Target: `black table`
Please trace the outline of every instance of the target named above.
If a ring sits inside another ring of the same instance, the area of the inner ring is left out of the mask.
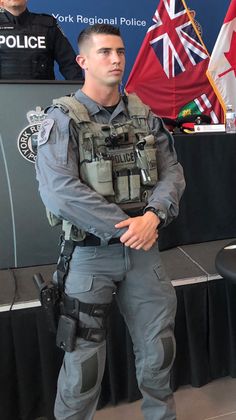
[[[175,135],[175,145],[179,160],[184,169],[186,181],[186,189],[180,204],[180,216],[164,230],[160,240],[160,249],[165,249],[175,246],[192,243],[196,243],[227,238],[231,238],[236,236],[236,172],[235,168],[236,156],[236,134],[215,133],[213,134],[206,133],[202,134],[191,134]]]

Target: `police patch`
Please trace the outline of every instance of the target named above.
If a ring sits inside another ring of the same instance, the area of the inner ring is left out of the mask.
[[[37,153],[38,135],[42,122],[46,117],[43,111],[40,107],[36,107],[36,110],[30,111],[27,114],[27,118],[30,124],[22,130],[18,137],[17,142],[17,146],[21,156],[32,163],[35,163]]]
[[[54,120],[50,119],[45,119],[42,124],[40,130],[38,134],[38,146],[40,146],[46,143],[47,142],[52,128],[54,124]]]
[[[37,151],[37,140],[38,132],[40,128],[41,124],[35,124],[26,127],[23,129],[18,138],[18,143],[17,141],[18,148],[22,156],[27,160],[33,163],[35,163]]]

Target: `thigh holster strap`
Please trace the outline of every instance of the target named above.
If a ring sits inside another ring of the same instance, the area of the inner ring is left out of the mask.
[[[62,297],[63,305],[63,310],[66,315],[69,315],[77,319],[79,319],[79,313],[81,312],[93,317],[106,318],[108,315],[111,307],[111,303],[105,304],[95,304],[87,303],[79,301],[79,299],[75,298],[73,298],[65,294],[64,293]]]
[[[85,340],[99,343],[105,340],[106,336],[106,329],[100,328],[101,329],[95,328],[86,328],[82,327],[81,329],[79,326],[77,331],[78,337],[85,339]]]

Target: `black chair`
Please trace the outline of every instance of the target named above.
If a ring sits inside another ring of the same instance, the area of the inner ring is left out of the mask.
[[[217,253],[215,261],[216,268],[218,273],[224,278],[233,281],[231,282],[236,282],[236,240],[233,241],[226,245]]]

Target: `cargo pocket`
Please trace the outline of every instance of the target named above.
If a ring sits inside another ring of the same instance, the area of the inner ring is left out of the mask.
[[[152,267],[156,275],[161,282],[167,281],[165,282],[171,282],[170,278],[168,276],[164,267],[162,263],[158,263]]]
[[[167,274],[165,270],[165,269],[161,263],[157,264],[153,267],[153,268],[155,275],[156,275],[159,286],[159,297],[163,297],[163,314],[165,313],[168,318],[169,316],[170,322],[174,322],[174,318],[176,313],[177,301],[175,290],[171,282],[171,280]]]
[[[93,275],[89,274],[88,275],[77,272],[77,274],[75,273],[71,273],[69,274],[67,280],[66,278],[65,292],[70,295],[75,294],[77,295],[89,292],[91,291],[93,283]]]

